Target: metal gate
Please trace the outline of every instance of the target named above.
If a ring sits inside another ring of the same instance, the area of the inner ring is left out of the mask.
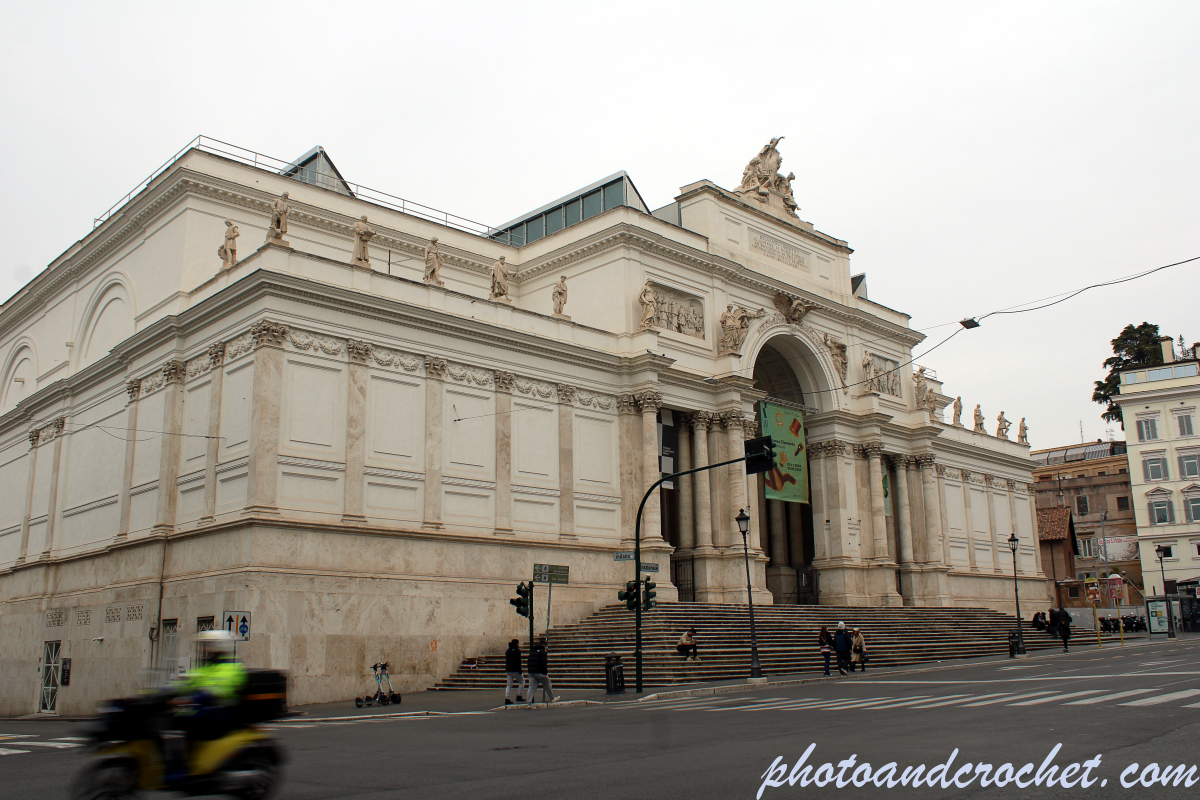
[[[672,582],[678,590],[678,598],[680,602],[695,602],[694,569],[694,556],[689,555],[671,555],[671,574]]]
[[[45,641],[44,649],[41,700],[39,708],[40,712],[55,713],[57,696],[60,683],[61,672],[60,641]]]

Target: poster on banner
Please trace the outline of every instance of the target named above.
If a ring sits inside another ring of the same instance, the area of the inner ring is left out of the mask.
[[[1107,550],[1107,557],[1110,562],[1139,561],[1138,536],[1132,536],[1111,536],[1101,539],[1099,553],[1102,557]]]
[[[1167,606],[1165,601],[1151,601],[1147,603],[1147,611],[1148,625],[1150,633],[1168,633]]]
[[[765,401],[760,404],[762,436],[771,436],[774,443],[775,465],[770,471],[763,473],[766,498],[807,504],[809,500],[808,464],[803,417],[801,410],[780,406]]]

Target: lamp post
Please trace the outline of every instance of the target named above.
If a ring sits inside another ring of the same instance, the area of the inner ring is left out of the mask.
[[[1167,639],[1177,639],[1173,623],[1173,617],[1170,599],[1167,593],[1165,583],[1165,570],[1163,562],[1167,549],[1163,545],[1159,544],[1155,546],[1156,554],[1160,563],[1160,572],[1163,582],[1163,594],[1166,605],[1168,624]]]
[[[1013,558],[1014,570],[1014,596],[1016,608],[1017,634],[1017,655],[1022,656],[1027,655],[1023,639],[1022,619],[1019,602],[1019,591],[1017,573],[1017,552],[1019,540],[1013,531],[1007,541]]]
[[[763,678],[756,641],[756,632],[752,594],[752,588],[748,554],[748,534],[750,518],[745,509],[740,509],[735,519],[739,530],[743,538],[747,580],[747,586],[750,621],[751,655],[751,679]]]

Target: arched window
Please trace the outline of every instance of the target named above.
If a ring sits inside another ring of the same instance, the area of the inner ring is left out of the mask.
[[[37,387],[37,364],[35,351],[27,344],[18,344],[6,366],[3,385],[0,385],[0,413],[9,411],[25,398],[33,394]]]

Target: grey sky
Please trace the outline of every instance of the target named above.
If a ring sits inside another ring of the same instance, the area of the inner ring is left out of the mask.
[[[6,188],[0,201],[0,295],[6,298],[91,228],[91,221],[195,135],[204,134],[287,160],[321,143],[348,179],[486,223],[500,223],[619,169],[627,169],[651,208],[670,202],[680,186],[705,178],[733,188],[745,163],[769,137],[783,135],[784,171],[793,170],[801,217],[855,247],[852,265],[868,274],[871,299],[911,314],[918,329],[1200,255],[1200,4],[1194,3],[695,3],[268,3],[118,4],[8,4],[3,34],[0,134],[6,148]],[[1119,288],[1096,290],[1047,311],[990,319],[923,360],[969,408],[981,401],[987,419],[1027,417],[1035,448],[1063,444],[1107,435],[1090,394],[1111,339],[1126,323],[1157,322],[1167,334],[1200,341],[1200,267],[1192,263]],[[931,329],[928,348],[955,328]]]

